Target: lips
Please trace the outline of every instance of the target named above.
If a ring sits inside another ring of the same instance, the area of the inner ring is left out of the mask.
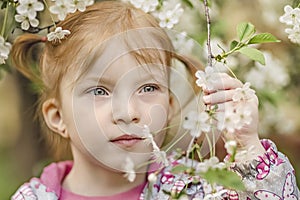
[[[130,135],[126,134],[121,136],[120,136],[116,138],[110,140],[111,143],[112,141],[112,143],[126,147],[130,147],[143,140],[145,139],[135,135]]]

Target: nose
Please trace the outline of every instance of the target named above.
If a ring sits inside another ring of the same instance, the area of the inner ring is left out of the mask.
[[[114,100],[112,106],[112,114],[113,122],[116,124],[125,123],[123,124],[138,123],[140,120],[140,114],[139,112],[137,103],[134,97],[130,97],[126,98],[122,97],[124,98],[119,98]]]

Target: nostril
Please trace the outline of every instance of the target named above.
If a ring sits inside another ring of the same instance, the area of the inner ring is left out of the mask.
[[[133,118],[132,121],[135,122],[139,122],[139,119],[137,118]]]

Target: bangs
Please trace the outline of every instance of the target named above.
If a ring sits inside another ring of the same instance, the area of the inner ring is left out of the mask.
[[[162,29],[148,28],[142,28],[130,30],[110,36],[109,33],[103,34],[101,38],[93,36],[84,38],[89,41],[85,46],[82,46],[82,52],[89,52],[80,54],[80,57],[74,58],[77,62],[77,66],[72,66],[72,72],[76,68],[76,72],[74,82],[75,83],[80,80],[81,77],[85,75],[97,60],[101,59],[101,64],[104,68],[108,66],[124,55],[130,54],[135,59],[139,65],[145,66],[146,69],[151,72],[151,66],[159,66],[167,74],[167,67],[171,66],[171,62],[173,54],[173,47],[171,42],[164,31]]]

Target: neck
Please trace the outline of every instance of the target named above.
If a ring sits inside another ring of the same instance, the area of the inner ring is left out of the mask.
[[[146,173],[141,173],[137,174],[136,178],[133,182],[129,182],[124,176],[124,173],[115,171],[107,167],[92,161],[83,160],[79,157],[74,157],[74,163],[72,169],[63,182],[63,188],[71,192],[84,196],[109,196],[127,191],[143,183],[146,177]]]

